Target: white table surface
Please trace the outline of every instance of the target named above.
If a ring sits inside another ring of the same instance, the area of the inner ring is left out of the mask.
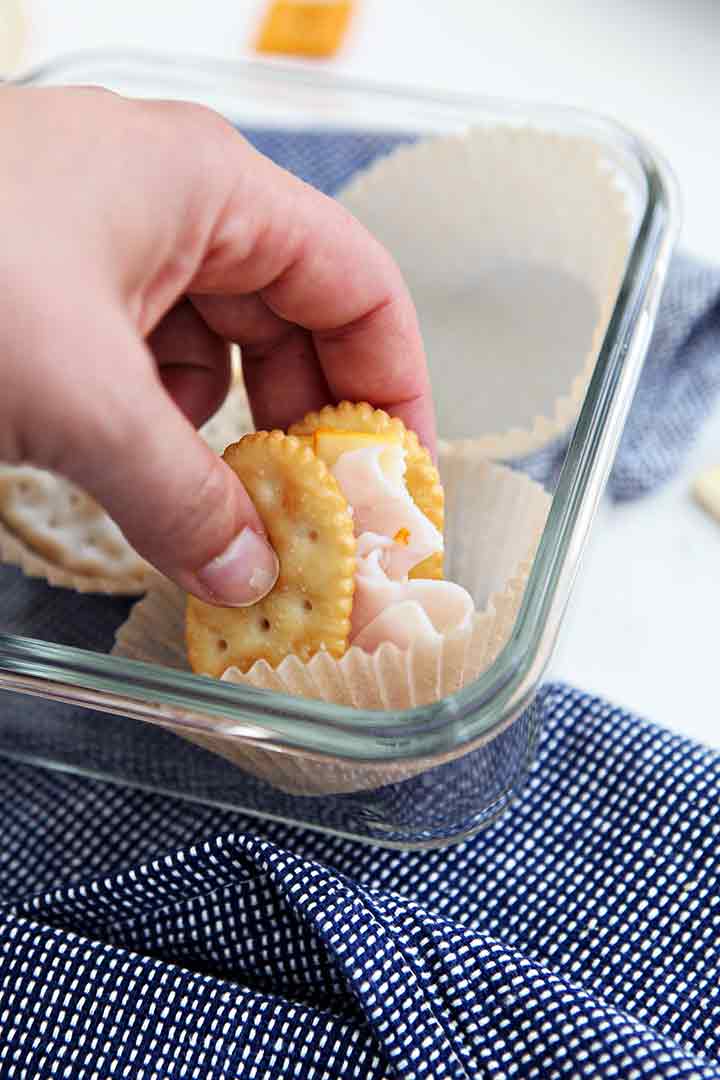
[[[696,254],[720,261],[720,216],[717,193],[720,158],[716,144],[720,73],[716,52],[720,38],[720,5],[713,0],[607,0],[601,5],[559,0],[551,5],[522,0],[506,4],[485,0],[364,0],[343,55],[322,66],[392,82],[579,105],[612,116],[651,140],[671,163],[679,179],[685,205],[683,247]],[[720,527],[695,506],[689,495],[689,480],[702,465],[720,463],[720,407],[675,480],[657,494],[627,506],[602,506],[550,673],[646,714],[658,722],[720,747],[717,691],[720,675],[717,626],[720,615]],[[248,43],[262,5],[251,0],[128,0],[91,4],[84,0],[24,0],[29,22],[22,67],[81,46],[130,46],[235,57],[248,54]]]

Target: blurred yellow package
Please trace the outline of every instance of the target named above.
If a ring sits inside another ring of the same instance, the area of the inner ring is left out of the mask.
[[[260,52],[317,57],[329,57],[336,53],[344,40],[354,5],[353,0],[274,0],[269,5],[262,23],[256,47]]]

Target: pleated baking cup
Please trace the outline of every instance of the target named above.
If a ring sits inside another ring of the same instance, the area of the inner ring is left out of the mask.
[[[239,440],[242,435],[254,430],[250,408],[239,367],[235,365],[233,383],[221,408],[201,429],[201,433],[212,449],[221,455],[228,445]]]
[[[19,567],[27,576],[46,580],[51,585],[73,589],[78,592],[130,596],[144,594],[158,573],[138,555],[106,512],[95,501],[69,481],[50,472],[25,465],[0,465],[0,562]],[[201,434],[218,454],[253,427],[249,406],[241,378],[237,375],[222,407],[201,430]]]
[[[630,245],[631,216],[605,148],[589,138],[552,134],[529,128],[477,128],[468,134],[436,138],[401,147],[352,180],[338,198],[392,252],[415,300],[429,362],[441,437],[474,440],[485,456],[503,461],[526,456],[566,433],[577,417],[619,290]]]
[[[523,596],[534,555],[551,503],[546,491],[524,475],[450,446],[441,456],[441,471],[446,493],[446,577],[467,587],[477,608],[470,627],[401,650],[387,642],[370,655],[354,646],[338,661],[321,652],[306,663],[289,656],[275,669],[260,660],[245,675],[232,667],[224,673],[223,680],[264,690],[368,710],[400,710],[435,702],[477,679],[495,660],[510,636]],[[385,765],[350,765],[339,759],[305,753],[298,755],[266,750],[226,734],[190,735],[176,731],[290,794],[315,795],[365,790],[403,779],[467,752],[467,747],[443,758]],[[157,582],[117,633],[113,654],[188,671],[184,645],[184,593],[169,581]]]

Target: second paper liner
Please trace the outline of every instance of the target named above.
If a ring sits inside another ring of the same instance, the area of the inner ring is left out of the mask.
[[[510,636],[522,599],[529,572],[550,505],[548,493],[522,473],[489,462],[468,448],[447,446],[442,449],[440,467],[446,495],[446,577],[464,586],[472,595],[476,609],[471,628],[404,651],[387,643],[370,655],[352,646],[340,661],[320,653],[307,663],[289,656],[273,671],[265,661],[257,662],[247,674],[228,668],[223,679],[260,689],[369,710],[402,710],[439,700],[477,679],[494,661]],[[407,778],[469,752],[477,743],[435,757],[384,764],[351,763],[346,760],[308,753],[297,754],[264,749],[230,734],[189,732],[172,723],[190,715],[179,709],[158,708],[161,724],[290,794],[317,795],[368,790]],[[162,581],[136,607],[118,632],[113,654],[188,671],[184,645],[184,594],[170,582]],[[211,724],[211,720],[194,716],[195,722]]]
[[[337,197],[394,256],[409,287],[419,316],[429,362],[440,433],[444,438],[471,440],[488,458],[507,461],[525,457],[565,435],[577,417],[619,292],[630,244],[632,208],[623,190],[623,174],[605,145],[591,138],[507,125],[428,139],[398,149],[353,178]]]

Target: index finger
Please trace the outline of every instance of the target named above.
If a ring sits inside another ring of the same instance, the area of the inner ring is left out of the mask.
[[[426,361],[415,309],[405,283],[391,256],[346,209],[252,150],[243,140],[235,139],[232,169],[226,157],[224,175],[233,177],[230,194],[213,229],[207,255],[192,282],[192,292],[213,294],[213,318],[236,330],[232,336],[241,343],[249,305],[238,298],[256,294],[265,312],[266,356],[281,352],[288,339],[288,326],[304,327],[311,335],[309,344],[293,341],[294,353],[305,348],[312,354],[290,364],[296,378],[316,360],[333,400],[367,401],[401,418],[434,454],[436,443],[434,413]],[[280,399],[284,390],[279,384],[275,391]],[[252,317],[257,330],[257,304]],[[286,415],[281,403],[277,415]],[[271,365],[277,379],[278,365]]]

